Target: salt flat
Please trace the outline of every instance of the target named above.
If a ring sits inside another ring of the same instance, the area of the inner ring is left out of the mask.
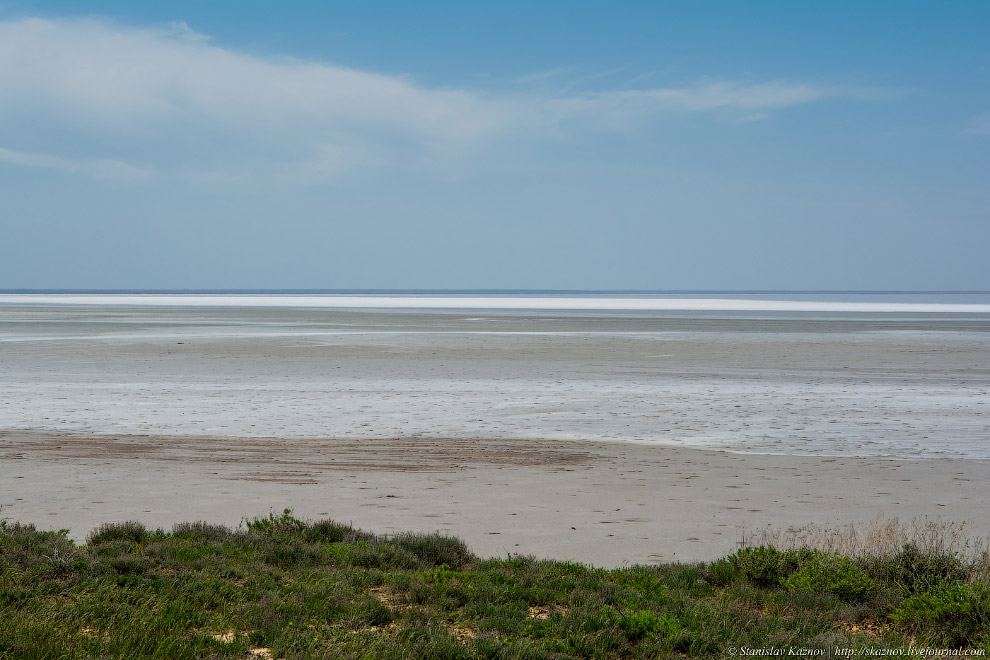
[[[0,304],[0,498],[4,515],[76,529],[110,518],[141,518],[158,525],[190,518],[236,520],[291,505],[305,515],[343,517],[365,527],[446,529],[465,536],[481,552],[542,552],[603,563],[648,560],[650,556],[704,557],[732,549],[740,528],[860,519],[876,515],[941,515],[990,527],[980,510],[990,447],[990,316],[984,313],[770,310],[361,309],[257,306],[56,305],[18,302]],[[547,528],[548,520],[571,520],[579,528],[626,501],[650,513],[599,523],[608,533],[576,541]],[[556,457],[520,463],[483,460],[508,448]],[[246,451],[260,445],[256,460],[240,466],[223,461],[224,452]],[[416,453],[428,455],[429,469],[391,469]],[[525,515],[514,502],[554,502],[556,509]],[[363,467],[347,466],[352,452],[362,452]],[[93,445],[83,457],[64,448]],[[489,525],[503,508],[508,521]],[[461,504],[444,508],[447,495]]]

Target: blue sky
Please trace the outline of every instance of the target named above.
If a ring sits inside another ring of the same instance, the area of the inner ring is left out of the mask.
[[[986,250],[990,241],[990,3],[845,2],[538,2],[463,3],[63,2],[0,3],[0,288],[557,288],[990,289]]]

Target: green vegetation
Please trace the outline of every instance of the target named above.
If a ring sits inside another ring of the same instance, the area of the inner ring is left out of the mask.
[[[148,530],[136,522],[104,524],[89,535],[85,546],[76,546],[64,532],[39,532],[31,525],[0,521],[0,659],[140,658],[500,658],[511,659],[726,657],[729,648],[867,649],[915,646],[990,648],[990,591],[985,560],[922,551],[909,544],[883,557],[847,556],[808,547],[784,550],[768,547],[746,548],[711,564],[670,564],[605,570],[572,563],[528,558],[478,559],[458,540],[434,534],[403,534],[385,539],[332,521],[304,523],[287,512],[250,521],[241,531],[202,522],[177,524],[170,533]]]

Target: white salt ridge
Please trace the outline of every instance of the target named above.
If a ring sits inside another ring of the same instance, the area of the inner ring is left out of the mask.
[[[542,297],[392,296],[215,295],[115,294],[101,295],[79,294],[0,294],[0,304],[37,305],[157,306],[192,307],[274,307],[348,309],[480,309],[503,310],[651,311],[813,312],[904,313],[961,313],[990,314],[990,304],[966,303],[915,303],[763,300],[688,298]]]

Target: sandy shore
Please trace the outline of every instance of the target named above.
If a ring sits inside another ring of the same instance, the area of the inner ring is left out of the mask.
[[[475,552],[488,557],[516,553],[577,560],[603,566],[712,558],[734,550],[744,531],[818,523],[831,526],[870,521],[881,515],[904,520],[924,516],[972,523],[969,531],[980,537],[990,532],[985,503],[990,500],[989,462],[973,460],[905,460],[749,455],[704,450],[607,442],[546,440],[401,438],[393,439],[247,438],[241,437],[98,435],[9,430],[0,432],[0,515],[48,529],[69,528],[79,540],[94,526],[108,520],[138,519],[153,527],[169,527],[173,522],[202,519],[236,526],[243,519],[291,507],[298,516],[313,519],[331,517],[372,531],[437,530],[463,537]]]

